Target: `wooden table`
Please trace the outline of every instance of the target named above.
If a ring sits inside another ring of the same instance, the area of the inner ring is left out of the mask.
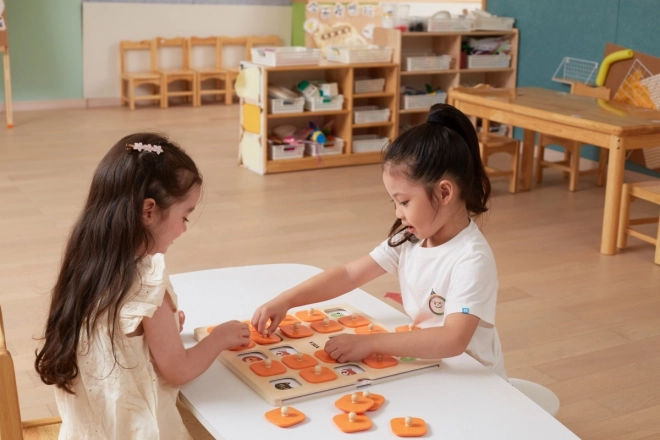
[[[361,439],[396,439],[390,428],[390,419],[409,415],[422,418],[427,422],[429,431],[424,438],[475,440],[489,439],[526,440],[574,440],[578,437],[511,385],[466,354],[442,360],[442,366],[425,373],[365,387],[373,392],[385,396],[388,401],[378,410],[369,414],[374,426],[369,430],[355,435]],[[182,400],[191,411],[215,438],[234,439],[279,439],[298,440],[348,438],[333,424],[332,417],[340,413],[333,403],[346,392],[321,397],[291,405],[308,416],[303,423],[285,430],[269,423],[263,415],[274,408],[217,360],[199,377],[181,388]],[[295,264],[273,264],[217,269],[173,275],[171,281],[178,296],[179,306],[186,314],[186,321],[182,335],[185,347],[194,345],[193,329],[235,319],[249,319],[256,307],[283,291],[320,272],[317,267]],[[366,292],[358,289],[319,305],[347,304],[364,311],[389,328],[409,324],[409,318]]]
[[[616,241],[626,154],[627,150],[660,146],[660,111],[644,109],[608,101],[537,88],[521,88],[504,90],[460,88],[450,89],[448,101],[467,115],[486,118],[490,120],[524,129],[521,165],[521,190],[529,190],[531,186],[534,149],[536,132],[555,135],[608,149],[609,158],[601,244],[601,254],[612,255],[616,253]]]

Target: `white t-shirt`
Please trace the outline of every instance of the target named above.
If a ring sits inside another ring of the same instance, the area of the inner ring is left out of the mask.
[[[469,225],[452,239],[444,244],[432,248],[423,247],[423,240],[416,243],[407,242],[397,247],[389,246],[386,239],[369,254],[383,269],[399,278],[403,305],[406,312],[413,320],[413,324],[421,328],[425,328],[444,325],[445,316],[454,313],[462,313],[471,314],[480,318],[480,322],[466,350],[468,354],[500,376],[507,380],[499,336],[494,326],[498,285],[497,270],[492,252],[485,238],[475,223],[471,219]]]

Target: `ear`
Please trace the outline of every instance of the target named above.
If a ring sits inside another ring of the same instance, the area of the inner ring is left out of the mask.
[[[155,219],[157,206],[154,199],[150,198],[144,199],[141,218],[143,225],[147,226],[151,224]]]
[[[448,205],[457,195],[457,187],[455,183],[451,180],[446,179],[438,182],[437,186],[438,192],[438,197],[441,205]]]

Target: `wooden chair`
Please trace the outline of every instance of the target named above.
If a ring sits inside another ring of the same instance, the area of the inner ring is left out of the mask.
[[[233,103],[234,83],[238,75],[240,69],[239,66],[224,66],[227,71],[225,102],[228,106]],[[221,51],[228,46],[241,46],[245,48],[245,51],[243,56],[244,60],[250,60],[250,52],[248,49],[248,37],[220,37]]]
[[[581,142],[563,138],[558,136],[546,134],[539,134],[538,153],[535,166],[536,178],[537,184],[542,181],[543,173],[543,169],[547,167],[561,170],[570,178],[569,183],[569,191],[575,191],[577,188],[579,175],[598,174],[597,186],[603,186],[606,175],[607,156],[608,152],[607,149],[600,149],[599,164],[597,168],[583,171],[579,170]],[[573,83],[571,86],[571,93],[577,95],[609,100],[611,91],[607,88],[603,87],[590,87],[581,83]],[[544,154],[545,148],[550,145],[560,145],[564,150],[564,160],[560,161],[548,161],[544,159]]]
[[[181,54],[181,63],[180,68],[168,69],[159,67],[158,71],[161,75],[161,108],[167,108],[169,103],[169,98],[175,96],[189,97],[191,102],[195,105],[196,88],[195,79],[195,72],[189,68],[187,52],[188,50],[188,44],[185,38],[180,37],[170,38],[163,38],[159,37],[154,40],[159,53],[163,48],[170,48],[180,50]],[[180,91],[169,91],[170,84],[177,81],[183,81],[188,83],[188,89]],[[161,65],[163,57],[159,57]]]
[[[120,82],[121,94],[121,101],[122,105],[127,104],[131,110],[135,110],[135,104],[137,100],[152,100],[157,103],[161,101],[161,75],[157,69],[157,52],[154,40],[136,41],[132,41],[124,40],[120,42],[120,64],[121,78]],[[127,56],[130,51],[144,51],[148,52],[150,69],[147,71],[129,71],[127,67]],[[135,91],[137,87],[144,85],[151,85],[151,95],[136,95]]]
[[[45,439],[53,440],[58,437],[61,423],[61,418],[55,417],[26,421],[21,420],[15,373],[12,358],[6,346],[5,333],[1,307],[0,309],[0,439],[14,440],[18,439],[33,440]]]
[[[658,217],[630,219],[630,210],[631,202],[636,199],[642,199],[660,206],[660,180],[635,183],[627,183],[623,184],[622,197],[617,244],[617,248],[625,249],[627,245],[627,236],[630,235],[644,241],[656,246],[655,252],[654,263],[660,265],[660,226],[655,237],[644,234],[629,227],[635,225],[658,223],[660,218]]]
[[[222,67],[222,47],[219,37],[209,37],[205,38],[193,37],[188,38],[188,65],[195,73],[195,88],[196,92],[194,105],[199,106],[201,105],[202,96],[207,95],[215,95],[218,101],[220,97],[225,95],[227,91],[227,70]],[[200,46],[213,47],[215,55],[215,62],[213,67],[193,68],[193,49]],[[203,82],[214,80],[215,87],[206,89],[202,87]]]

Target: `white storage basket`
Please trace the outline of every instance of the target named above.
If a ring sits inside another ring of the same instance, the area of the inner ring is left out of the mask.
[[[296,46],[288,47],[261,47],[251,49],[252,62],[268,66],[284,66],[307,65],[318,65],[321,60],[321,53],[320,49],[300,47]]]
[[[504,17],[484,17],[478,16],[474,23],[474,30],[512,30],[515,20],[514,18]]]
[[[332,98],[322,97],[317,97],[309,99],[310,98],[305,99],[305,109],[312,112],[317,111],[342,110],[344,98],[343,95],[338,95]]]
[[[511,59],[511,55],[501,54],[496,55],[467,55],[467,68],[470,69],[497,68],[505,68],[510,66]]]
[[[269,159],[274,160],[288,159],[295,158],[302,158],[304,154],[304,145],[301,144],[296,146],[284,144],[285,145],[276,145],[271,142],[273,141],[268,141],[269,145]]]
[[[474,19],[468,18],[428,18],[427,28],[428,32],[448,32],[471,31],[474,26]]]
[[[328,141],[324,144],[316,143],[307,143],[305,146],[305,153],[310,156],[337,155],[342,154],[344,146],[344,141],[340,138],[335,137],[334,141]]]
[[[305,101],[306,100],[302,97],[298,98],[292,99],[283,99],[279,98],[273,99],[269,99],[270,105],[270,113],[273,114],[296,113],[303,112]]]
[[[405,71],[423,71],[427,70],[431,71],[438,70],[446,70],[450,68],[451,61],[452,59],[450,55],[440,55],[430,54],[421,56],[415,55],[406,57]]]
[[[354,92],[356,94],[368,93],[372,93],[383,92],[385,84],[385,79],[383,78],[368,79],[355,79]]]
[[[437,92],[436,94],[416,95],[401,95],[401,108],[404,109],[429,108],[435,104],[441,103],[445,103],[447,97],[446,93],[442,92]]]
[[[361,124],[376,123],[385,122],[389,121],[390,115],[390,108],[383,108],[376,106],[359,106],[354,108],[354,124]]]
[[[382,151],[389,141],[389,139],[385,137],[380,136],[373,134],[368,134],[364,135],[353,135],[353,145],[352,149],[353,153],[378,152]]]
[[[335,61],[343,63],[386,63],[391,62],[393,52],[392,48],[388,47],[373,45],[367,45],[365,46],[331,46],[326,49],[326,58],[331,61]]]

